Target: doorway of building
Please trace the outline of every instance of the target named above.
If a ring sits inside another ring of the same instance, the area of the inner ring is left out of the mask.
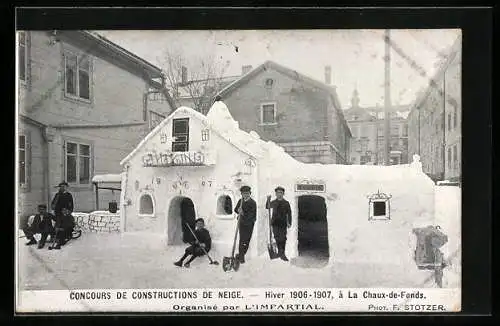
[[[327,209],[325,200],[323,197],[315,195],[303,195],[298,198],[298,253],[300,264],[306,267],[322,267],[328,263],[329,255],[328,228],[327,217]]]
[[[187,197],[176,197],[171,200],[168,213],[168,222],[167,226],[168,240],[168,245],[178,245],[191,242],[194,240],[192,235],[187,226],[186,222],[194,231],[196,215],[193,201]]]

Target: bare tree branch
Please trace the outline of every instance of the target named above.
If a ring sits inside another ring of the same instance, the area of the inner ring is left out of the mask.
[[[192,106],[196,110],[202,112],[211,104],[212,97],[219,91],[222,85],[222,78],[230,62],[223,64],[217,61],[213,55],[193,57],[188,57],[184,52],[168,49],[164,51],[163,66],[165,73],[167,87],[171,90],[174,101],[177,106],[186,105]],[[182,71],[183,67],[187,68],[187,81],[182,81]]]

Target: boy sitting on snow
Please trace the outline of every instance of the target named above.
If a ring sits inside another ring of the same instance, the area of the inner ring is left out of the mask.
[[[56,219],[55,229],[56,237],[56,245],[53,249],[60,249],[62,245],[63,245],[72,237],[72,233],[75,225],[75,221],[73,216],[71,214],[69,209],[63,207],[62,211],[62,215],[57,216]],[[49,249],[52,249],[50,246]]]
[[[211,239],[210,234],[205,227],[204,221],[202,218],[198,218],[195,223],[195,232],[194,230],[195,239],[188,248],[187,247],[184,254],[180,260],[173,264],[179,267],[182,267],[184,259],[186,259],[189,255],[193,255],[184,265],[184,267],[190,267],[190,263],[197,257],[202,256],[209,252],[211,248]]]

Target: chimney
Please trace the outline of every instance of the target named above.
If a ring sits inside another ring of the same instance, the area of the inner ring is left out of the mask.
[[[325,83],[328,85],[332,84],[331,83],[331,66],[325,66]]]
[[[248,72],[252,70],[252,65],[244,65],[246,66],[242,66],[242,75],[244,75],[248,73]]]
[[[187,67],[183,66],[181,68],[181,81],[182,85],[183,85],[187,84],[188,80],[187,73]]]

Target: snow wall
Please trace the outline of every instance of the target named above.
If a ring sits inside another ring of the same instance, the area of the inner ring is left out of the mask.
[[[258,255],[267,255],[266,248],[268,237],[268,213],[265,207],[266,194],[274,194],[274,188],[279,184],[286,189],[285,197],[291,204],[293,221],[288,233],[287,254],[292,258],[298,255],[297,203],[300,195],[311,194],[324,197],[327,208],[328,237],[330,256],[329,263],[348,262],[400,263],[406,266],[414,266],[413,255],[414,246],[412,228],[421,223],[434,223],[434,183],[422,172],[420,163],[394,166],[371,166],[306,164],[298,162],[273,143],[261,141],[255,133],[249,134],[237,129],[237,123],[221,131],[211,125],[207,118],[189,108],[180,108],[171,115],[178,117],[189,116],[190,150],[203,150],[207,155],[204,166],[143,167],[143,157],[146,153],[160,152],[165,148],[171,148],[172,119],[167,119],[151,132],[124,164],[123,190],[120,204],[122,231],[163,233],[166,245],[178,244],[180,221],[173,207],[181,196],[192,199],[197,217],[203,217],[212,236],[214,245],[212,254],[217,257],[230,255],[236,222],[233,214],[219,214],[217,204],[219,196],[230,196],[233,210],[240,196],[239,187],[244,184],[252,186],[252,196],[257,202],[257,220],[249,252],[249,259]],[[381,191],[390,195],[390,220],[369,220],[369,196]],[[313,183],[319,182],[325,185],[325,192],[295,192],[295,184],[304,182]],[[151,196],[153,211],[147,214],[140,214],[140,200],[143,195]],[[196,136],[205,129],[211,132],[208,141]]]

